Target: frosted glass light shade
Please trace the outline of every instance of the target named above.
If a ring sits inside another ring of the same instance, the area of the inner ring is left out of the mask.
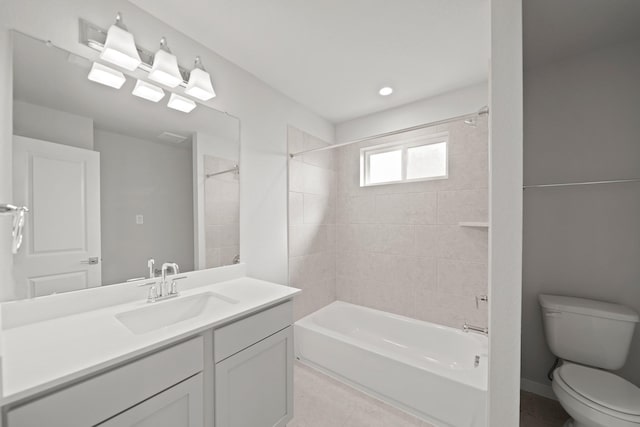
[[[100,55],[101,59],[119,66],[127,70],[132,71],[136,69],[142,62],[136,47],[133,35],[122,28],[114,24],[109,28],[105,44],[103,50]]]
[[[133,95],[153,102],[158,102],[166,95],[162,88],[151,84],[141,80],[137,80],[136,84],[132,92]]]
[[[189,80],[185,90],[185,93],[198,99],[205,101],[209,100],[216,96],[215,92],[212,85],[210,74],[204,70],[199,68],[194,68],[190,73]]]
[[[90,80],[116,89],[120,89],[124,83],[125,83],[126,79],[123,73],[119,71],[106,66],[96,62],[94,62],[88,76],[89,81]]]
[[[150,79],[171,88],[177,87],[183,80],[178,68],[177,57],[169,52],[166,51],[161,48],[155,53],[152,68],[149,74],[149,79]]]
[[[196,106],[196,103],[192,100],[181,96],[174,93],[172,93],[169,100],[167,106],[172,109],[187,113],[191,112]]]

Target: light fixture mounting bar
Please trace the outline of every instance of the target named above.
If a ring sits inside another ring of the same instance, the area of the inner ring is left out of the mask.
[[[84,19],[79,18],[79,42],[98,52],[102,52],[103,51],[108,31]],[[137,45],[136,48],[142,61],[139,67],[147,73],[151,71],[154,56],[154,52],[148,50]],[[189,70],[179,66],[179,71],[182,77],[182,81],[179,86],[186,88],[190,73]]]

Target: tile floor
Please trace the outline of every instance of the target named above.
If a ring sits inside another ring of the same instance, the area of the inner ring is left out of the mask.
[[[294,418],[286,427],[435,427],[430,424],[415,418],[401,411],[368,396],[350,387],[297,362],[294,371]]]
[[[520,427],[562,427],[569,416],[560,405],[557,401],[536,395],[522,390],[521,395],[520,420]]]
[[[294,371],[294,418],[286,427],[435,427],[428,423],[422,421],[366,395],[307,366],[296,363]],[[562,427],[568,416],[556,401],[523,391],[521,394],[520,427]]]

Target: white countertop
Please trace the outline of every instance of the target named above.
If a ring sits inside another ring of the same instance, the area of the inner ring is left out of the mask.
[[[146,301],[140,300],[28,324],[3,331],[3,367],[2,372],[3,388],[2,405],[8,404],[102,370],[131,358],[246,315],[291,298],[301,290],[255,279],[244,277],[182,291],[179,298],[211,291],[239,301],[214,312],[205,312],[195,317],[136,336],[116,318],[116,314],[147,305]],[[162,304],[169,301],[153,303]]]

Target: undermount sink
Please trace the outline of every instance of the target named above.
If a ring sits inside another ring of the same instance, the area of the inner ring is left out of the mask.
[[[147,306],[124,312],[119,313],[115,315],[116,319],[134,334],[142,334],[178,323],[198,316],[207,311],[217,311],[221,309],[232,305],[238,303],[238,301],[213,292],[207,292],[205,293],[197,294],[149,304]]]

